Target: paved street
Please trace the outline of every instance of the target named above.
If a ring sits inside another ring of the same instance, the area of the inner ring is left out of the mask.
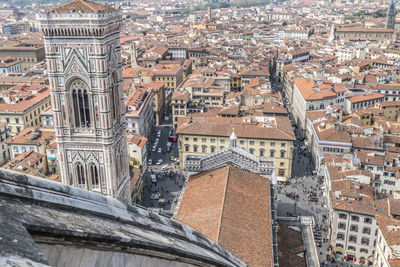
[[[315,222],[314,235],[321,265],[330,267],[343,266],[355,267],[360,265],[343,262],[331,262],[327,261],[328,250],[329,242],[327,238],[328,232],[328,209],[326,206],[326,201],[323,195],[322,182],[313,173],[314,168],[310,152],[305,146],[304,141],[304,137],[301,137],[296,126],[294,125],[294,131],[296,135],[296,140],[294,143],[295,148],[293,152],[292,178],[287,185],[283,184],[278,187],[278,216],[312,216]],[[281,83],[273,82],[272,85],[274,89],[280,91],[284,95],[283,87]],[[291,120],[294,120],[290,112],[290,107],[287,106]]]
[[[164,125],[154,127],[152,136],[148,146],[149,155],[148,156],[148,165],[147,170],[144,175],[145,183],[142,198],[142,206],[159,210],[167,214],[172,215],[178,200],[180,193],[185,181],[183,173],[179,168],[177,162],[171,160],[172,157],[178,158],[178,151],[177,142],[171,142],[171,151],[167,153],[167,146],[169,134],[171,130],[171,125],[166,124]],[[162,163],[158,164],[158,160],[162,160]],[[161,152],[157,151],[161,148]],[[158,132],[160,133],[158,137]]]

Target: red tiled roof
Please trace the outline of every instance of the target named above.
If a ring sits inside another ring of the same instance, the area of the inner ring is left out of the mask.
[[[75,12],[79,12],[79,11],[87,13],[96,12],[102,12],[115,10],[110,6],[109,6],[84,0],[75,0],[71,2],[57,7],[51,10],[50,12],[55,13],[64,13]]]

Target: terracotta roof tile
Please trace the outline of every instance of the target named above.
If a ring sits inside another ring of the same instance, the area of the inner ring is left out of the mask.
[[[61,13],[78,12],[80,11],[85,13],[98,12],[102,12],[115,10],[110,6],[109,6],[85,0],[75,0],[71,2],[57,7],[51,10],[50,12],[55,13]]]
[[[272,225],[270,206],[270,191],[269,180],[259,175],[229,165],[220,168],[200,173],[190,177],[177,213],[174,218],[200,231],[227,249],[250,266],[272,266],[273,262],[272,251],[272,242],[271,238],[272,232],[271,223]]]

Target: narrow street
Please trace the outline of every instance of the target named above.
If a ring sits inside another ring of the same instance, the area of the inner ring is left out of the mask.
[[[313,172],[314,168],[310,152],[304,143],[304,137],[300,136],[297,126],[292,124],[296,137],[294,144],[292,172],[292,179],[286,184],[279,185],[278,190],[278,216],[312,216],[314,219],[314,237],[316,244],[321,266],[325,266],[334,267],[339,266],[356,267],[360,265],[344,262],[327,261],[327,256],[329,251],[328,228],[329,227],[328,220],[329,207],[326,206],[326,200],[323,194],[323,183]],[[272,82],[272,88],[280,92],[285,96],[282,83]],[[291,120],[293,121],[291,110],[286,104]]]
[[[168,139],[172,131],[171,124],[165,124],[163,125],[154,127],[151,139],[148,145],[147,171],[144,174],[144,186],[142,196],[142,206],[156,210],[172,216],[178,200],[181,191],[186,179],[183,172],[180,169],[177,161],[178,155],[178,142],[170,142]],[[168,142],[171,146],[169,151],[168,149]]]

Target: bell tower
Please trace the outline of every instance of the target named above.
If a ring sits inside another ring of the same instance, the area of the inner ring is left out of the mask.
[[[386,25],[385,25],[387,29],[394,29],[395,25],[395,20],[397,12],[396,7],[396,2],[395,0],[391,0],[389,6],[387,13],[386,20]]]
[[[109,6],[83,0],[76,0],[46,12],[36,15],[43,33],[51,92],[51,98],[54,115],[60,174],[63,183],[112,196],[126,202],[130,202],[130,192],[128,156],[127,151],[125,109],[122,88],[122,68],[120,39],[120,29],[122,22],[121,10],[116,10]]]

